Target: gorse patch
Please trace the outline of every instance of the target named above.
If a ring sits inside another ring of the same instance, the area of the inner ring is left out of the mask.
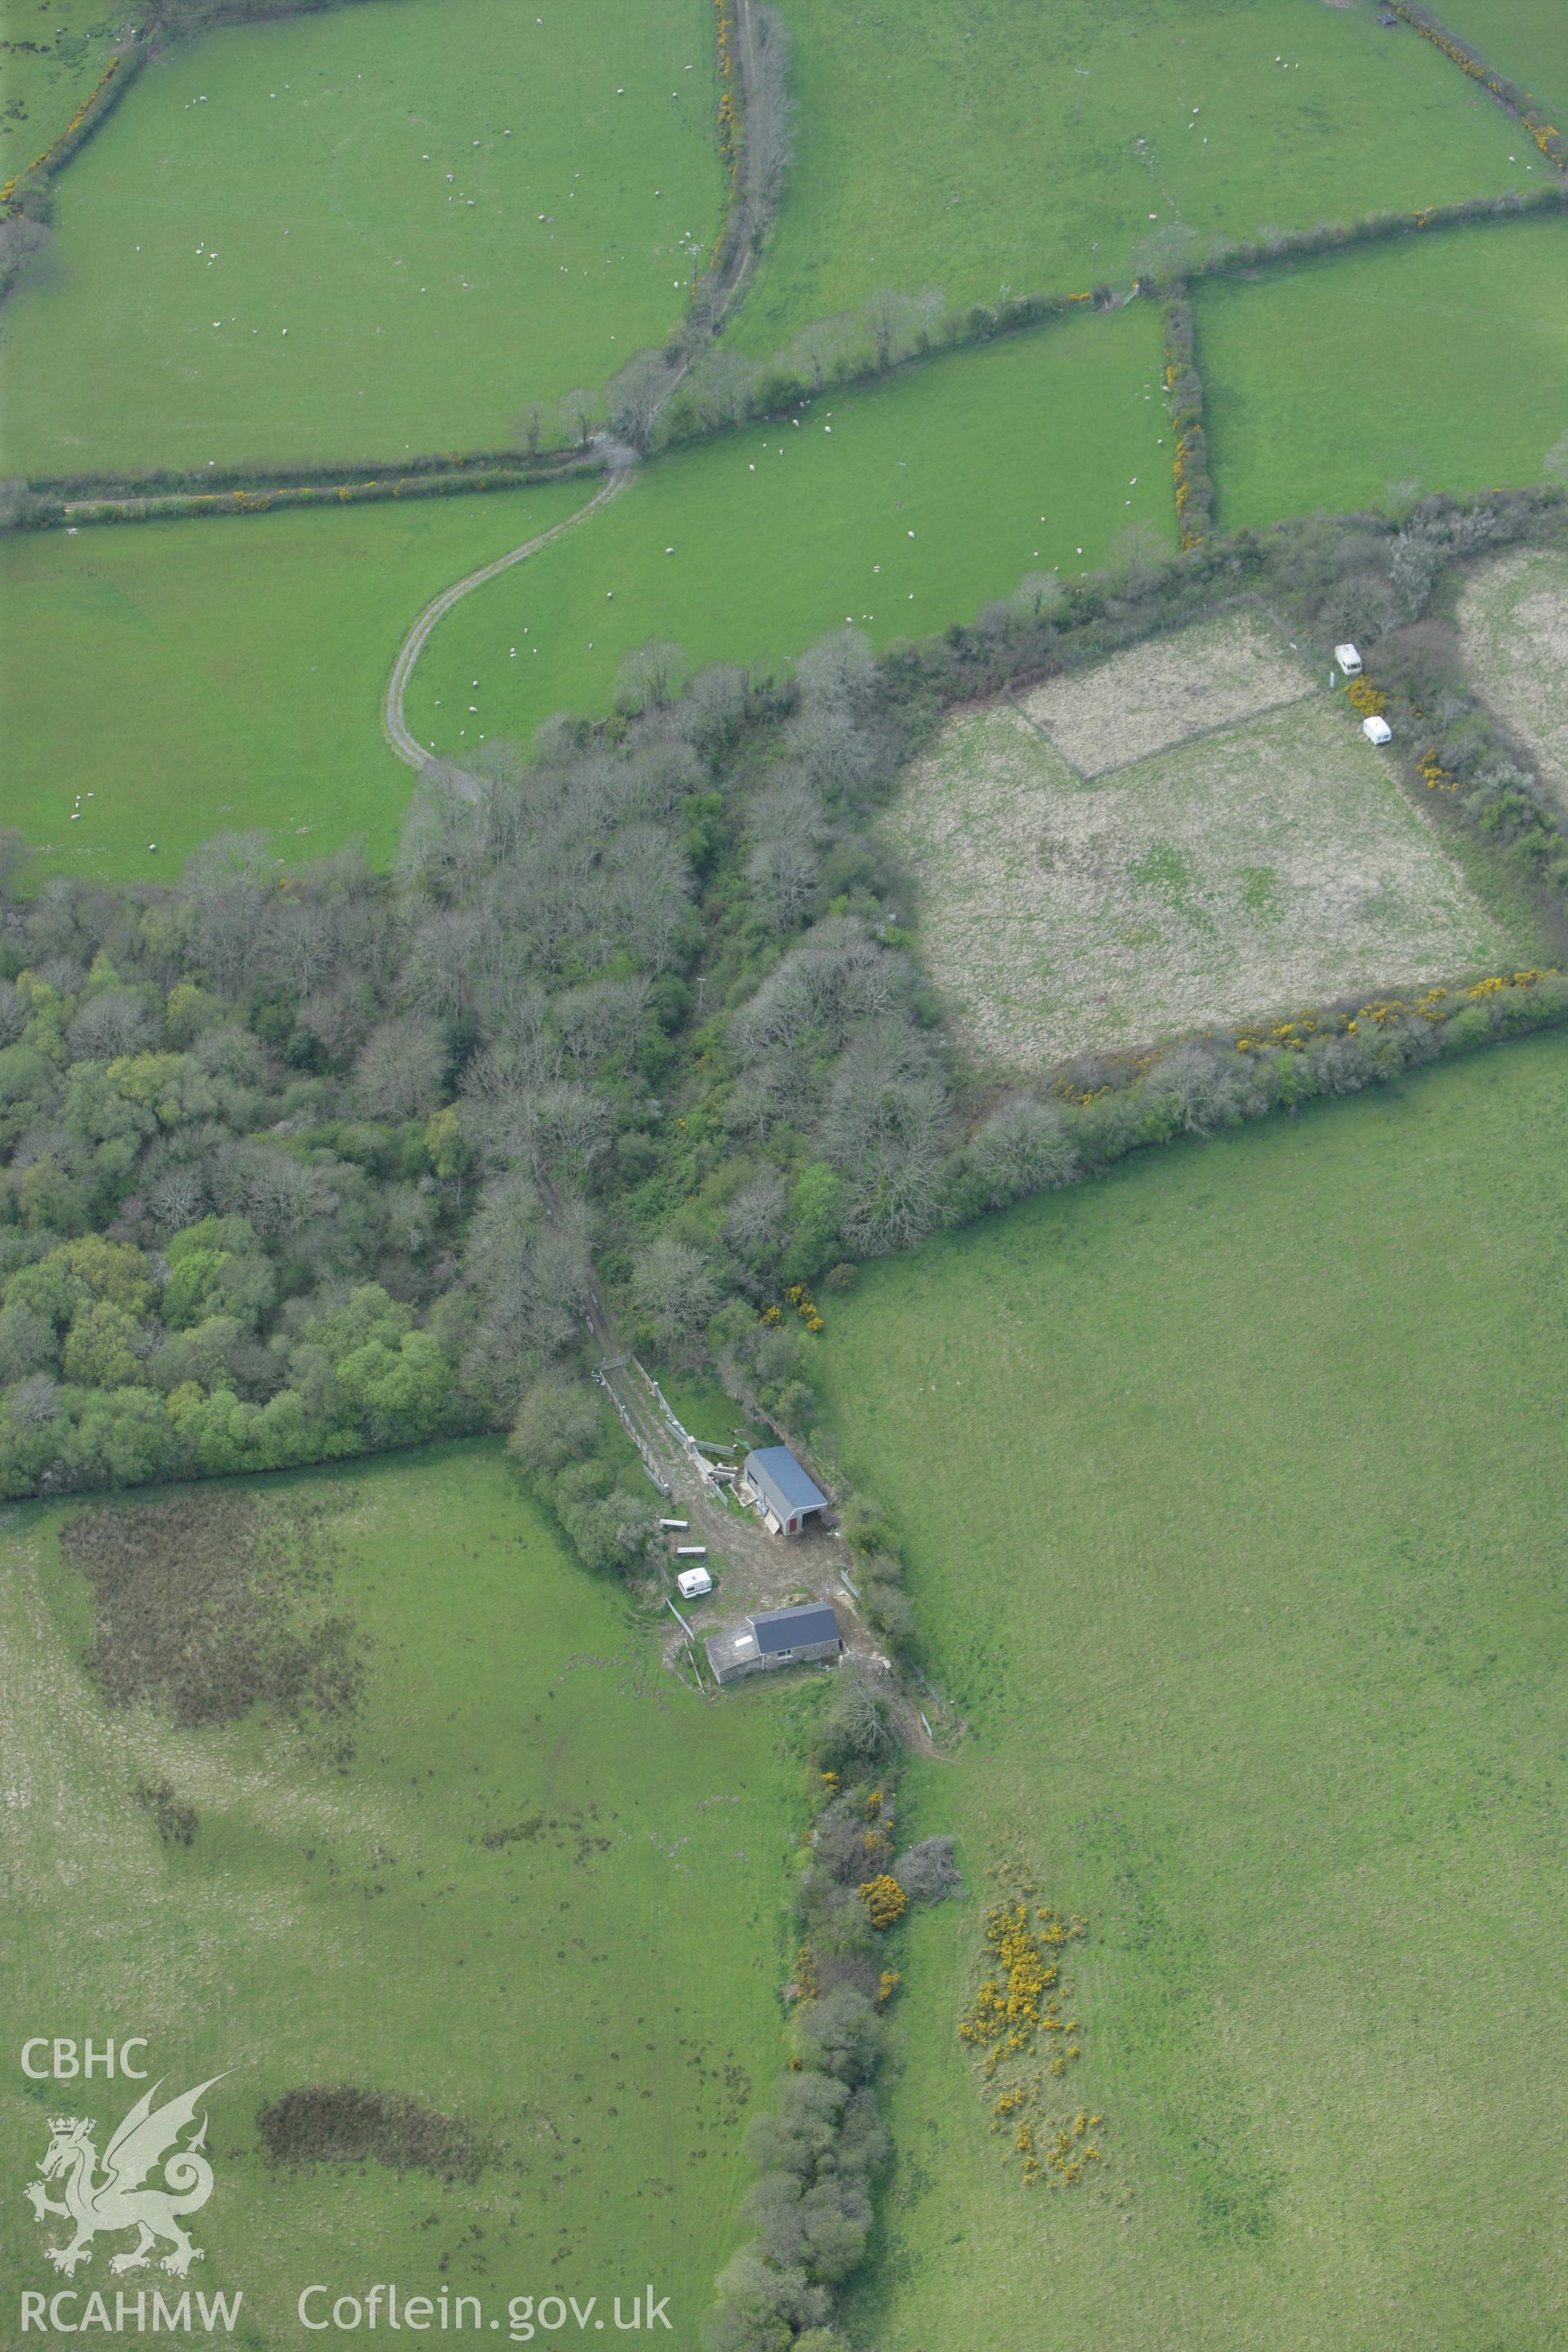
[[[984,1927],[984,1976],[958,2025],[959,2039],[984,2053],[983,2079],[988,2084],[1005,2068],[993,2106],[991,2130],[1008,2136],[1003,2162],[1019,2157],[1026,2186],[1073,2187],[1102,2156],[1095,2135],[1105,2119],[1081,2105],[1065,2115],[1049,2112],[1050,2088],[1082,2054],[1077,2016],[1064,2016],[1072,1990],[1061,1974],[1061,1956],[1068,1947],[1087,1937],[1088,1921],[1031,1902],[1035,1888],[1016,1880],[1007,1899],[988,1909]],[[1027,2061],[1037,2058],[1045,2063],[1024,2072]]]

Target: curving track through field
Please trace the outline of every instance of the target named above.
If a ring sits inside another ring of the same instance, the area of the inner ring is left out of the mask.
[[[382,730],[395,754],[412,769],[423,770],[431,756],[406,727],[405,697],[416,664],[436,625],[462,598],[570,531],[621,493],[631,476],[631,467],[616,467],[597,493],[562,522],[454,583],[431,601],[416,619],[396,657],[383,700]],[[713,312],[713,332],[738,302],[757,264],[751,239],[743,239],[729,264]],[[754,31],[751,0],[737,0],[738,55],[743,87],[749,83]],[[467,800],[478,798],[478,786],[458,770],[446,771],[450,786]],[[689,356],[676,371],[659,405],[670,399],[692,363]]]
[[[423,769],[431,756],[411,733],[405,719],[405,696],[413,669],[429,636],[441,619],[468,594],[568,532],[621,493],[630,477],[630,468],[614,470],[595,496],[556,525],[458,581],[435,597],[418,615],[399,650],[383,700],[383,730],[395,754],[413,769]],[[468,799],[477,797],[477,785],[454,770],[449,776],[454,788]]]

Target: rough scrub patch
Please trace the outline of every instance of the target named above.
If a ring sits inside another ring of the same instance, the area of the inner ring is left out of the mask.
[[[1322,694],[1123,769],[1097,784],[1074,774],[1028,721],[1010,708],[973,710],[952,719],[932,752],[912,768],[892,823],[922,886],[922,954],[977,1057],[1013,1068],[1317,1003],[1348,993],[1406,987],[1528,952],[1484,908],[1340,699]]]
[[[338,1503],[268,1502],[238,1491],[183,1496],[174,1501],[89,1511],[61,1527],[61,1549],[86,1578],[93,1602],[94,1637],[88,1664],[103,1696],[113,1706],[149,1700],[168,1707],[183,1727],[234,1719],[263,1703],[289,1720],[352,1711],[363,1680],[361,1648],[351,1617],[330,1610]]]
[[[413,2100],[342,2084],[294,2089],[258,2110],[257,2126],[268,2163],[304,2168],[320,2163],[374,2160],[394,2170],[421,2169],[452,2179],[474,2180],[486,2158],[479,2135],[465,2119],[445,2116]]]
[[[1564,809],[1568,809],[1568,559],[1558,553],[1526,549],[1475,569],[1459,601],[1458,616],[1466,667],[1473,688],[1527,745],[1538,761],[1543,780]]]
[[[1209,625],[1148,640],[1100,666],[1047,683],[1022,699],[1022,708],[1046,732],[1068,766],[1089,778],[1131,763],[1179,742],[1306,696],[1314,685],[1298,656],[1288,651],[1251,616],[1231,616]]]

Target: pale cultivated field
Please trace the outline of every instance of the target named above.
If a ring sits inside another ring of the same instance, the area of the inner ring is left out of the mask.
[[[1047,1063],[1089,1049],[1128,1046],[1203,1026],[1298,1011],[1343,993],[1397,990],[1530,953],[1482,905],[1341,698],[1323,693],[1141,761],[1096,784],[1078,776],[1025,718],[1007,706],[960,714],[908,779],[892,823],[921,884],[923,956],[977,1057],[1010,1068]]]
[[[1466,663],[1472,686],[1536,756],[1543,781],[1568,810],[1568,555],[1529,549],[1513,552],[1477,569],[1461,596],[1458,615]]]
[[[1215,622],[1147,641],[1094,668],[1051,681],[1019,699],[1029,716],[1043,727],[1068,765],[1091,778],[1310,693],[1316,682],[1292,651],[1252,615],[1230,615]]]

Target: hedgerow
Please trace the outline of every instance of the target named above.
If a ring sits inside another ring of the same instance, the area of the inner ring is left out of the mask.
[[[1172,467],[1179,539],[1184,551],[1194,548],[1206,537],[1212,522],[1214,487],[1208,469],[1206,441],[1203,421],[1203,383],[1196,368],[1194,324],[1185,283],[1180,280],[1168,289],[1162,309],[1164,352],[1163,376],[1167,409],[1177,441]]]
[[[1134,285],[1124,298],[1109,288],[1016,297],[953,312],[935,289],[912,296],[880,288],[857,313],[803,329],[789,350],[763,363],[752,362],[713,340],[722,317],[689,318],[663,352],[637,354],[609,389],[611,427],[642,454],[674,448],[752,420],[780,418],[824,390],[875,381],[937,354],[1042,327],[1085,307],[1114,307],[1123,299],[1163,298],[1166,330],[1187,346],[1177,368],[1190,420],[1178,429],[1175,482],[1184,544],[1196,544],[1208,528],[1213,497],[1193,363],[1188,287],[1191,280],[1461,226],[1568,211],[1568,182],[1404,213],[1385,212],[1248,240],[1205,240],[1193,233],[1165,234],[1144,255]],[[605,458],[591,446],[597,404],[584,394],[584,425],[557,449],[415,457],[393,469],[322,467],[320,478],[362,496],[414,495],[413,477],[441,474],[443,490],[479,488],[602,466]],[[54,477],[22,486],[45,502],[30,513],[31,527],[60,520],[57,499],[91,501],[79,520],[153,520],[141,505],[154,477],[118,487],[123,477]],[[230,485],[230,496],[291,479],[310,488],[310,468],[251,471]],[[212,496],[198,477],[169,478],[175,488]],[[243,506],[204,506],[190,511],[263,511],[253,500]],[[21,521],[0,511],[0,529]]]
[[[254,467],[211,467],[201,469],[139,468],[100,472],[77,472],[32,478],[28,486],[37,493],[65,500],[137,500],[190,494],[251,492],[274,494],[294,488],[327,489],[376,483],[409,483],[430,474],[457,479],[528,467],[542,478],[584,470],[584,459],[574,450],[532,452],[514,448],[437,451],[381,463],[369,461],[262,466]]]
[[[1489,65],[1481,53],[1455,33],[1419,0],[1386,0],[1391,8],[1473,79],[1478,80],[1522,123],[1542,152],[1561,171],[1568,172],[1568,139],[1550,122],[1539,100]]]
[[[750,2240],[721,2275],[706,2335],[710,2352],[843,2352],[837,2298],[865,2258],[873,2220],[872,2191],[889,2153],[875,2091],[886,2045],[882,2014],[897,1993],[901,1973],[885,1963],[886,1948],[910,1906],[962,1894],[950,1839],[927,1839],[894,1859],[899,1770],[889,1682],[875,1669],[852,1659],[840,1667],[815,1731],[812,1811],[794,1904],[799,1948],[791,1986],[791,2056],[770,2108],[752,2124],[748,2151],[759,2175],[746,2203]]]
[[[47,179],[79,152],[119,104],[147,62],[153,25],[132,28],[127,45],[115,52],[100,79],[58,137],[22,171],[0,185],[0,205],[26,211],[47,203]]]

